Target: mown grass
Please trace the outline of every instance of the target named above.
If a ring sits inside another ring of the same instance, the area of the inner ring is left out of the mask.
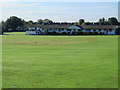
[[[4,35],[3,38],[3,88],[114,88],[118,87],[118,42],[118,36],[35,36],[15,35]]]
[[[26,32],[4,32],[4,35],[22,35],[20,34],[25,35]]]

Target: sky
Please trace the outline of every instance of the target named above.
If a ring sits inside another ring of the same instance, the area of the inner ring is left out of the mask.
[[[9,2],[7,1],[12,2],[119,2],[119,0],[0,0],[0,2]]]
[[[95,22],[99,20],[99,18],[106,17],[104,18],[116,17],[117,19],[118,15],[118,2],[2,2],[0,6],[1,10],[1,16],[0,20],[5,20],[11,16],[16,16],[20,18],[25,19],[27,21],[31,20],[36,21],[39,19],[46,19],[46,18],[50,19],[55,22],[75,22],[79,20],[80,19],[85,19],[86,22],[90,21],[91,22]]]

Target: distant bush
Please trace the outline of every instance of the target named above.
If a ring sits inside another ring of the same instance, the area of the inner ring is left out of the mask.
[[[120,28],[117,28],[116,30],[116,34],[119,35],[120,35]]]

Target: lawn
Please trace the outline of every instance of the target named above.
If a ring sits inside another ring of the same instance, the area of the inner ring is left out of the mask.
[[[2,51],[3,59],[3,88],[117,88],[118,86],[118,36],[43,36],[11,35],[4,35],[2,36],[3,42],[3,53]]]
[[[26,32],[5,32],[4,35],[25,35]]]

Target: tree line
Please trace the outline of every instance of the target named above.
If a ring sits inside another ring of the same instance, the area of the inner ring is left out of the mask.
[[[24,31],[28,29],[30,25],[35,24],[47,25],[50,24],[48,25],[53,24],[60,24],[69,25],[67,24],[74,25],[120,25],[120,21],[119,23],[116,17],[113,17],[106,19],[104,17],[99,19],[98,22],[85,22],[85,20],[83,19],[79,19],[78,22],[70,22],[72,23],[64,22],[59,23],[61,22],[53,22],[53,21],[49,19],[46,19],[42,20],[44,19],[39,19],[35,22],[31,20],[27,21],[24,20],[24,19],[14,16],[12,16],[5,21],[0,22],[0,28],[1,32],[0,33],[14,31],[22,31],[23,30]]]

